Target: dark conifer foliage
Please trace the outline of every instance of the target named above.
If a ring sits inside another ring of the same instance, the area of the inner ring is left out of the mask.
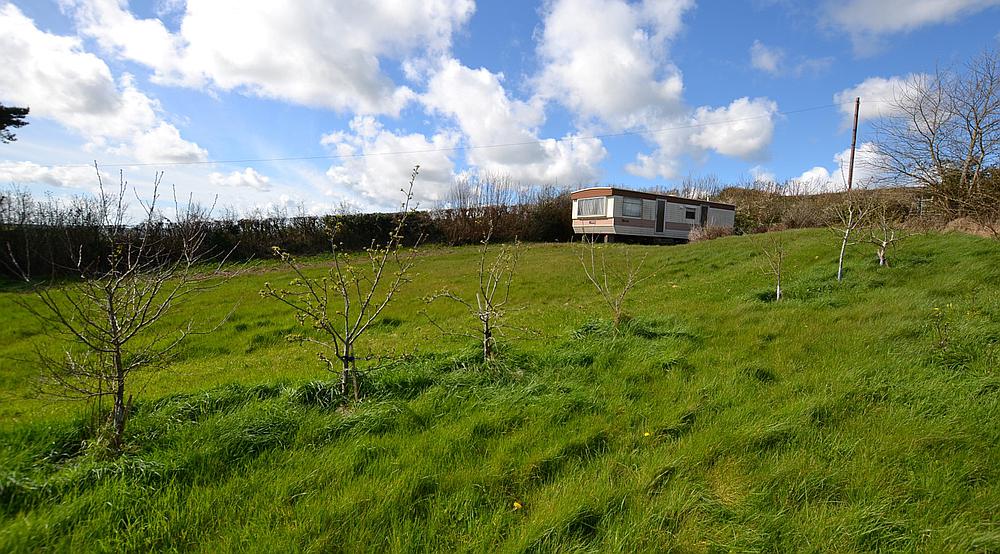
[[[0,142],[5,143],[9,143],[15,141],[16,137],[11,130],[23,127],[29,123],[26,119],[30,108],[10,107],[0,104]]]

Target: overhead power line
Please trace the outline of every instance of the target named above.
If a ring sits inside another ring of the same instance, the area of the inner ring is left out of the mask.
[[[132,163],[102,163],[102,165],[115,167],[184,166],[223,164],[242,164],[296,161],[348,159],[464,151],[523,146],[540,145],[549,141],[566,142],[634,136],[653,135],[676,131],[731,124],[768,118],[777,115],[786,116],[832,108],[851,103],[834,103],[740,118],[702,123],[695,123],[652,129],[622,131],[620,132],[523,141],[482,145],[464,145],[451,147],[420,149],[401,151],[369,152],[350,154],[340,154],[216,160],[176,161]],[[93,167],[93,162],[88,163],[53,165],[49,167],[69,168],[80,167]]]

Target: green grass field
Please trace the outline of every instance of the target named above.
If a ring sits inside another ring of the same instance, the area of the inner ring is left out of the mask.
[[[588,286],[571,245],[528,246],[513,294],[513,323],[537,330],[538,337],[504,344],[502,368],[484,369],[473,342],[443,337],[421,314],[423,297],[444,286],[470,291],[477,254],[475,248],[427,248],[418,262],[418,275],[362,343],[362,352],[393,353],[403,359],[370,374],[365,401],[347,411],[327,406],[335,376],[324,371],[314,352],[283,340],[298,329],[290,313],[257,294],[264,283],[289,279],[279,267],[268,263],[183,307],[172,318],[220,317],[238,302],[234,316],[213,335],[194,337],[170,368],[135,378],[137,406],[127,429],[129,453],[112,461],[91,445],[85,405],[34,398],[32,351],[46,340],[41,328],[14,302],[17,291],[0,294],[0,551],[346,551],[500,551],[505,552],[632,551],[1000,551],[1000,243],[968,236],[931,234],[910,238],[895,253],[894,267],[879,269],[868,246],[853,247],[843,284],[834,281],[838,243],[827,231],[786,231],[785,301],[774,302],[750,237],[734,237],[675,247],[637,247],[657,275],[638,288],[628,304],[633,318],[617,336],[607,332],[608,313]],[[466,321],[455,306],[435,304],[431,314],[446,327]]]

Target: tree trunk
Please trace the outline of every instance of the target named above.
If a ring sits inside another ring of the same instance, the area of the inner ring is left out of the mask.
[[[112,417],[113,431],[113,443],[116,450],[121,448],[127,416],[126,412],[125,397],[125,374],[121,355],[120,351],[114,351],[113,360],[116,372],[115,381],[114,401]]]
[[[483,345],[484,361],[488,363],[493,359],[493,345],[492,330],[489,323],[489,319],[487,318],[483,320]]]
[[[883,243],[878,245],[877,253],[879,265],[881,267],[888,267],[888,262],[886,253],[887,251],[887,245]]]
[[[122,342],[119,332],[118,317],[115,309],[116,305],[114,291],[108,291],[107,298],[106,312],[112,349],[112,359],[115,383],[113,411],[112,415],[113,435],[113,444],[116,451],[120,451],[124,432],[126,416],[125,397],[124,399],[126,375],[122,354]]]
[[[342,366],[342,370],[340,382],[340,392],[342,396],[346,398],[348,394],[348,383],[353,381],[352,370],[353,354],[352,345],[346,343],[343,356],[341,358]]]
[[[780,301],[782,297],[780,269],[776,276],[776,301]]]
[[[341,359],[343,365],[340,383],[340,392],[346,399],[348,392],[348,384],[350,382],[351,394],[355,402],[359,401],[360,395],[359,384],[357,378],[355,366],[355,358],[352,344],[345,344],[344,354]]]
[[[116,390],[114,396],[114,403],[112,416],[113,428],[113,443],[116,449],[120,448],[122,443],[126,420],[126,410],[124,394],[124,379],[118,379]]]
[[[351,380],[352,385],[353,397],[355,403],[359,402],[360,396],[359,383],[357,377],[357,372],[352,357],[350,374]]]
[[[843,276],[844,259],[851,229],[850,228],[850,223],[848,223],[848,228],[845,229],[842,241],[838,262],[837,281],[841,281]]]

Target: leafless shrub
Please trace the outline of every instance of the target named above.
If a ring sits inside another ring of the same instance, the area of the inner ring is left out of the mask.
[[[688,175],[683,179],[679,188],[668,189],[662,188],[653,188],[654,191],[660,192],[685,198],[704,200],[711,200],[717,197],[722,189],[719,178],[716,175],[711,174],[702,176]]]
[[[482,172],[475,174],[465,175],[455,180],[442,206],[437,213],[437,218],[443,229],[445,237],[450,244],[460,244],[467,241],[472,242],[492,228],[507,231],[517,219],[516,214],[519,208],[518,195],[521,185],[507,175],[493,172]]]
[[[455,180],[446,197],[431,214],[440,240],[450,244],[477,244],[487,231],[492,228],[492,241],[509,242],[516,239],[535,241],[554,241],[569,240],[573,236],[571,218],[571,202],[568,189],[551,186],[531,186],[520,183],[507,174],[486,171],[462,176]]]
[[[704,226],[700,225],[691,229],[689,233],[688,240],[691,242],[696,242],[715,239],[733,235],[733,230],[731,227],[711,226]]]
[[[989,238],[995,236],[994,231],[984,226],[972,218],[964,217],[950,221],[945,224],[930,228],[934,230],[940,230],[946,232],[957,232],[985,238]]]
[[[784,207],[783,192],[779,184],[773,182],[748,179],[744,181],[722,189],[715,198],[719,201],[736,205],[735,222],[735,232],[742,234],[764,232],[771,226],[781,221]]]

